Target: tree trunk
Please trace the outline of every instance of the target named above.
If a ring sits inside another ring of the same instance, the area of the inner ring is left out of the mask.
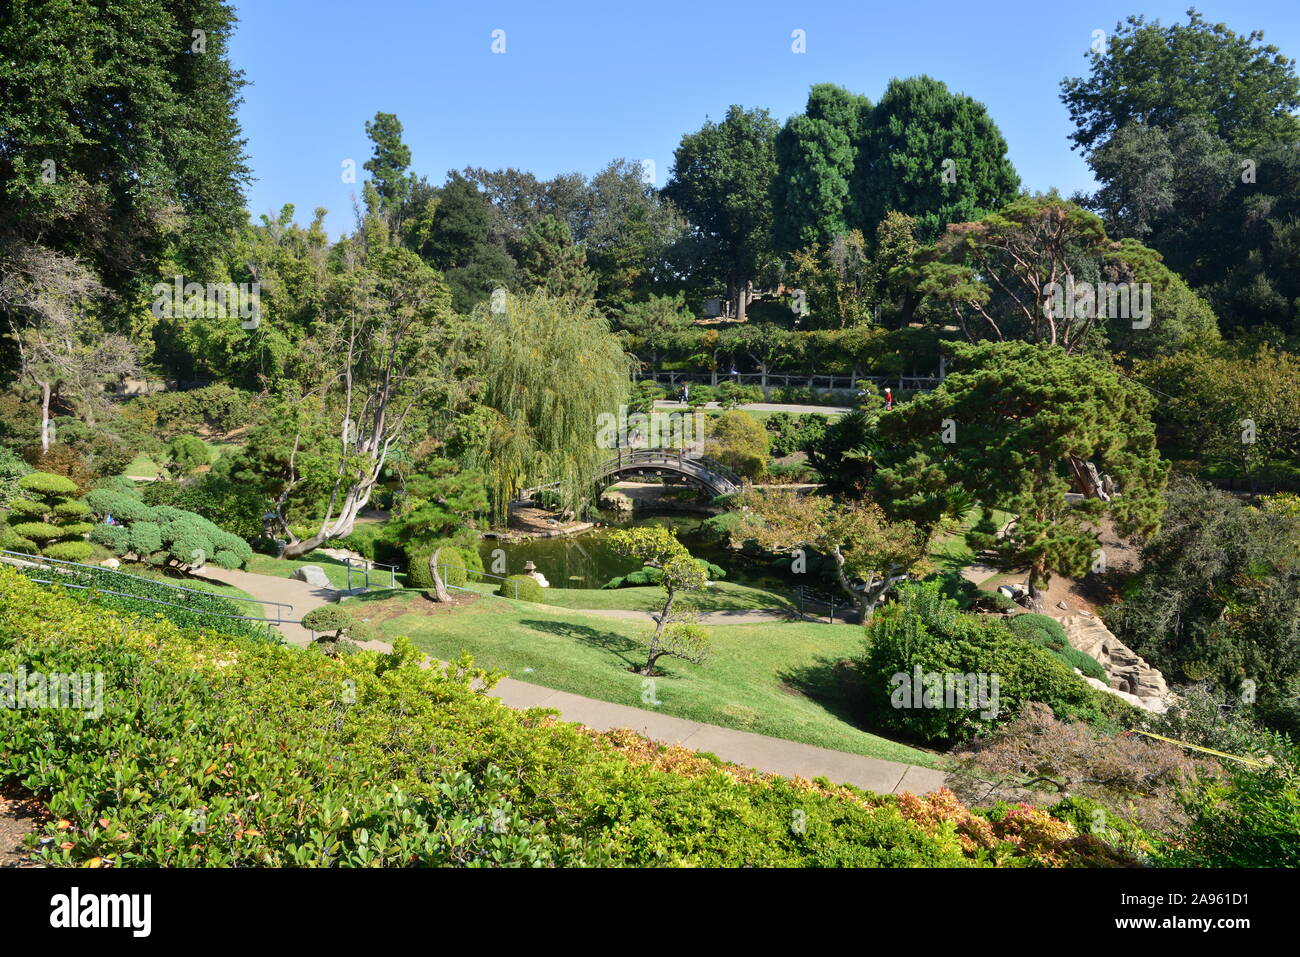
[[[1046,607],[1046,594],[1039,587],[1046,577],[1045,570],[1045,559],[1039,556],[1031,567],[1028,585],[1029,594],[1026,600],[1026,607],[1033,612],[1043,613]]]
[[[442,603],[450,602],[451,598],[438,570],[438,560],[441,550],[440,546],[433,552],[428,561],[429,570],[433,585],[433,600]]]
[[[834,560],[837,579],[842,589],[849,597],[851,601],[858,610],[863,622],[869,620],[871,612],[865,594],[854,589],[851,584],[845,572],[845,561],[839,546],[833,548],[832,556]]]
[[[48,453],[50,448],[50,420],[49,411],[51,395],[51,388],[48,381],[37,380],[42,388],[41,431],[41,443],[42,453]]]

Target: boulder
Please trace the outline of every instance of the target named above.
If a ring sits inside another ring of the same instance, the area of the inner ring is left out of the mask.
[[[99,564],[103,567],[111,569],[116,569],[120,567],[120,561],[116,558],[111,558],[101,561]]]
[[[1125,645],[1094,616],[1079,614],[1059,619],[1072,646],[1097,660],[1106,671],[1109,681],[1107,689],[1147,710],[1162,714],[1166,710],[1172,695],[1161,673]]]
[[[304,565],[295,569],[290,578],[318,587],[332,588],[332,584],[326,574],[320,566],[310,565]]]

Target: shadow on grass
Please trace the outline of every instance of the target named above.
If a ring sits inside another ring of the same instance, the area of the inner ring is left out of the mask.
[[[588,626],[568,622],[524,619],[520,621],[521,625],[559,637],[573,640],[607,652],[617,658],[629,667],[642,665],[643,660],[635,660],[626,653],[635,651],[640,652],[642,648],[641,644],[633,639],[615,632],[601,630]]]
[[[847,659],[819,656],[810,663],[785,669],[777,674],[784,690],[807,698],[841,721],[863,731],[871,731],[865,719],[865,688],[861,676]]]

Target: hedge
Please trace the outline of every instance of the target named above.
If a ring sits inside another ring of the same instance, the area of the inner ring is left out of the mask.
[[[926,798],[881,796],[729,767],[683,749],[661,747],[629,732],[600,733],[510,709],[475,688],[499,677],[474,669],[468,659],[448,668],[426,668],[409,642],[399,639],[393,655],[365,652],[338,659],[161,621],[140,622],[28,582],[10,568],[0,572],[0,672],[15,672],[20,665],[50,673],[102,673],[105,693],[102,717],[77,709],[0,708],[0,782],[20,780],[46,803],[51,819],[37,825],[27,844],[41,862],[55,866],[471,866],[593,865],[734,867],[843,866],[983,866],[1057,861],[1074,853],[1075,828],[1028,808],[1019,817],[1056,842],[1045,846],[1007,837],[944,793]],[[961,835],[982,827],[979,843]]]
[[[541,585],[532,577],[520,574],[507,577],[501,583],[497,590],[497,594],[504,597],[515,598],[519,600],[538,603],[544,603],[544,591]]]

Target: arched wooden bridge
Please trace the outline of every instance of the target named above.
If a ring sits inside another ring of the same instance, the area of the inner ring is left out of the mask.
[[[617,454],[606,460],[598,467],[591,478],[598,492],[621,479],[636,477],[660,477],[667,475],[682,477],[702,487],[716,496],[733,494],[741,491],[746,483],[741,476],[716,460],[678,449],[666,448],[618,449]],[[524,490],[519,495],[520,500],[530,499],[536,493],[555,487],[557,483],[548,484]]]

